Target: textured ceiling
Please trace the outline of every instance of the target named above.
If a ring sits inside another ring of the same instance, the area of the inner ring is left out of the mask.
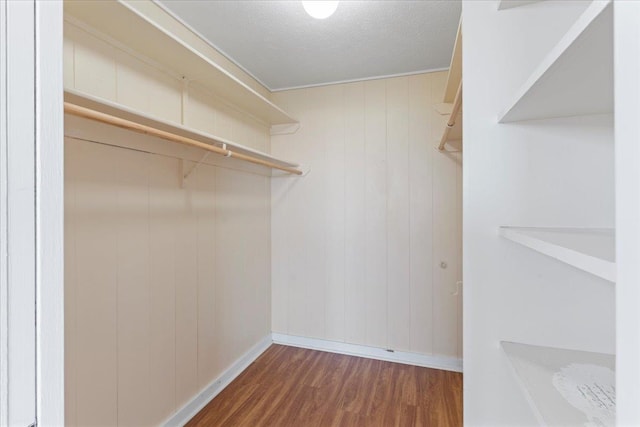
[[[226,1],[158,0],[159,4],[206,39],[229,58],[270,89],[275,90],[411,73],[446,68],[449,64],[461,11],[461,0],[425,1],[341,1],[335,13],[327,19],[317,20],[306,14],[300,1]]]

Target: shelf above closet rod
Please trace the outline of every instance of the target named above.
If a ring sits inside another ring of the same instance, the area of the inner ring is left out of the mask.
[[[302,175],[304,171],[291,167],[282,166],[272,162],[208,144],[186,137],[145,125],[127,120],[87,108],[68,102],[64,102],[64,109],[65,113],[96,121],[167,140],[173,142],[198,148],[209,151],[222,156],[229,157],[283,171],[291,174]]]

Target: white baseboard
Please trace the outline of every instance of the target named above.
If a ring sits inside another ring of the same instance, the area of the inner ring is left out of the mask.
[[[271,335],[267,335],[236,361],[216,379],[184,406],[180,409],[163,424],[165,427],[183,426],[227,386],[268,348],[273,343]]]
[[[289,335],[277,333],[272,334],[274,344],[279,344],[323,351],[399,363],[443,370],[458,372],[462,372],[462,360],[457,358],[443,356],[427,355],[400,351],[390,352],[384,349],[360,345],[303,337]]]

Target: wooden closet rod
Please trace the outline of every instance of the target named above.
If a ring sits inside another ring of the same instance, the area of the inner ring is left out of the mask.
[[[256,164],[280,170],[297,175],[302,175],[303,171],[290,167],[282,166],[272,162],[222,148],[208,144],[186,137],[178,135],[124,119],[90,109],[67,102],[64,102],[64,111],[66,113],[130,130],[140,133],[158,137],[170,141],[206,150],[226,157],[230,157]]]
[[[439,145],[437,150],[443,151],[448,138],[449,133],[451,129],[455,125],[457,116],[461,108],[462,102],[462,82],[460,82],[454,101],[451,113]]]

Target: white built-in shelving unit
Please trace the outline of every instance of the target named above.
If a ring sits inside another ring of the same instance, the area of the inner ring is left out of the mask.
[[[615,359],[613,355],[507,342],[502,342],[501,346],[509,361],[516,381],[521,388],[540,425],[555,426],[580,426],[584,425],[615,426]]]
[[[292,125],[298,123],[290,115],[259,93],[224,69],[202,52],[198,51],[180,35],[162,26],[127,3],[119,1],[102,1],[96,2],[70,1],[65,3],[65,18],[76,25],[85,26],[134,51],[142,52],[155,63],[184,77],[186,81],[196,82],[213,92],[230,105],[262,122],[272,126]]]
[[[535,68],[532,74],[516,92],[497,119],[501,123],[613,113],[614,90],[613,73],[613,2],[608,0],[592,2]],[[615,356],[602,354],[502,341],[501,345],[513,370],[515,377],[540,424],[552,426],[579,425],[615,425]],[[521,227],[503,226],[499,228],[500,235],[504,238],[607,281],[616,283],[615,229],[611,228],[596,228],[575,227],[543,227],[527,226]],[[517,2],[503,2],[498,9],[517,6]],[[553,8],[554,4],[550,2],[538,6]],[[544,315],[544,307],[540,307],[540,316]],[[528,126],[536,126],[536,122],[528,122]]]
[[[563,37],[551,50],[515,95],[498,119],[502,123],[526,120],[596,114],[613,113],[613,8],[610,0],[593,2]]]

